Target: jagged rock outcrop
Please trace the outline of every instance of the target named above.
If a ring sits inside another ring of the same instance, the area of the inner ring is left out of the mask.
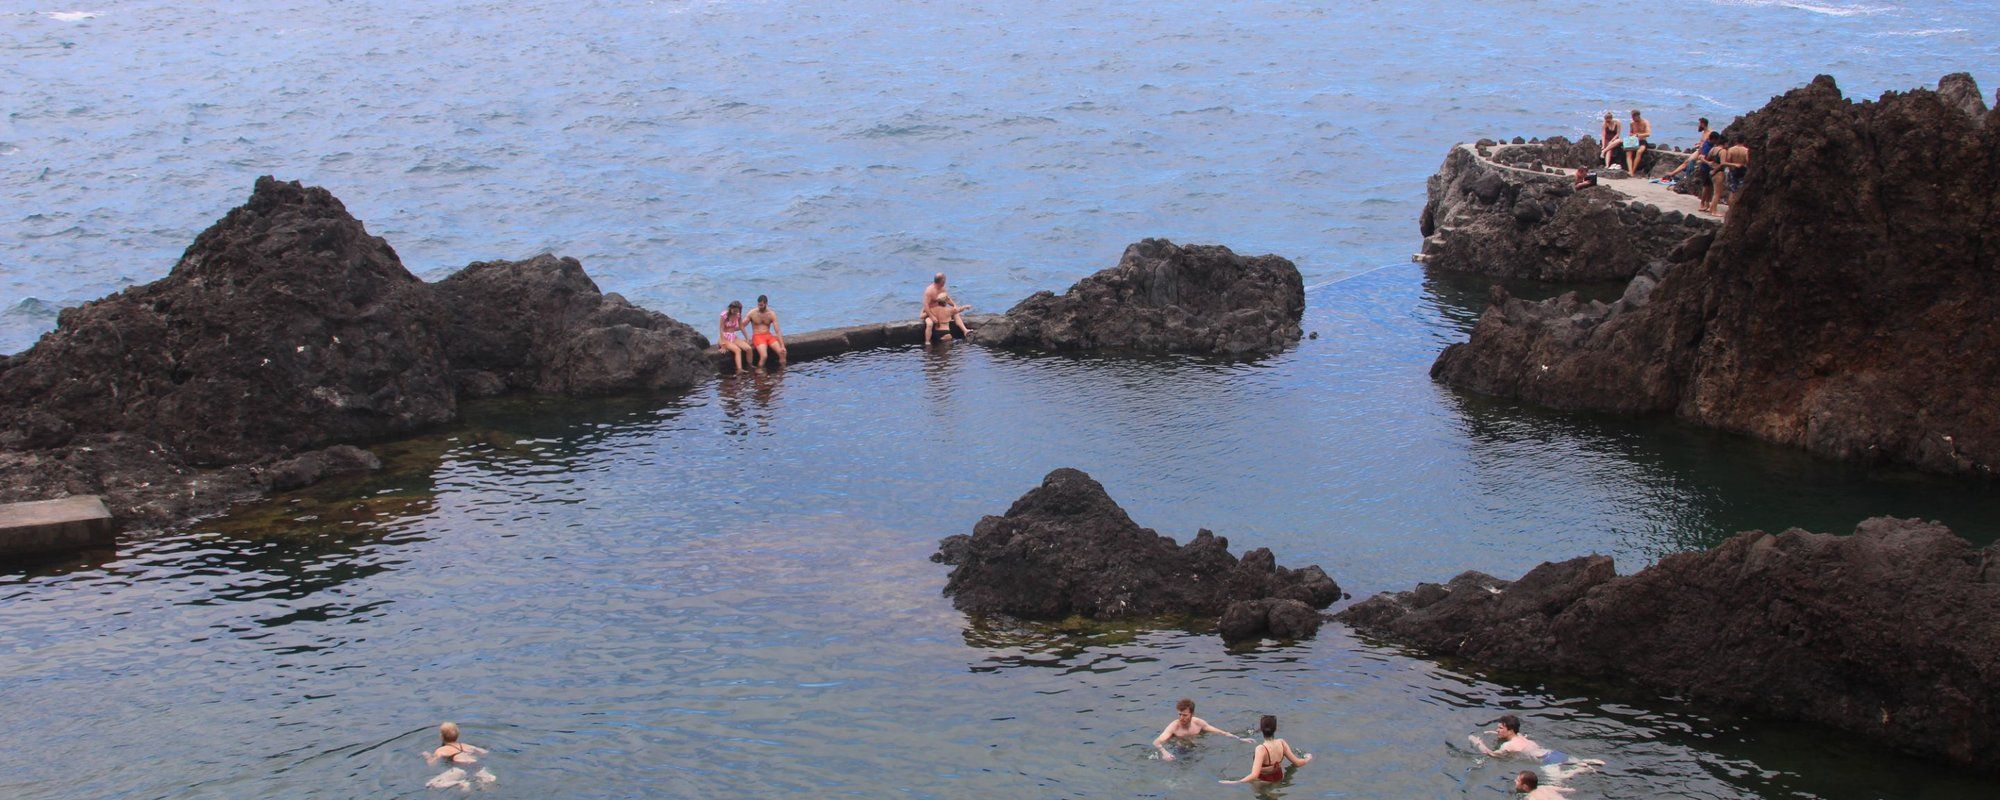
[[[1631,576],[1617,577],[1610,558],[1595,556],[1542,565],[1512,583],[1474,572],[1395,595],[1380,595],[1346,609],[1336,617],[1360,630],[1496,668],[1620,680],[1665,693],[1838,727],[1897,747],[1989,771],[2000,771],[2000,545],[1979,549],[1937,523],[1877,517],[1861,524],[1851,537],[1792,530],[1775,535],[1757,531],[1740,534],[1709,551],[1673,555]]]
[[[61,445],[65,433],[136,433],[172,447],[193,465],[236,464],[329,441],[360,440],[408,432],[452,419],[456,410],[447,361],[436,337],[447,316],[427,286],[404,269],[390,245],[367,232],[326,189],[260,178],[249,200],[198,236],[166,278],[61,312],[57,328],[0,370],[0,446]]]
[[[265,489],[298,487],[330,475],[380,466],[362,450],[328,446],[407,434],[454,419],[460,398],[514,389],[578,395],[688,385],[710,373],[702,352],[708,342],[689,327],[600,292],[574,260],[544,256],[518,263],[475,264],[434,287],[408,273],[389,244],[369,233],[328,191],[262,177],[248,200],[199,235],[166,277],[60,313],[57,327],[26,352],[0,359],[0,474],[9,478],[13,499],[42,499],[70,494],[103,494],[125,524],[152,527],[214,510]]]
[[[543,255],[524,261],[474,262],[434,285],[452,320],[443,332],[444,346],[462,393],[476,396],[512,389],[554,394],[587,395],[688,386],[714,372],[704,353],[708,341],[691,327],[659,313],[633,306],[618,294],[603,295],[575,259]]]
[[[1304,299],[1303,278],[1293,263],[1276,255],[1245,257],[1221,246],[1178,245],[1163,239],[1148,239],[1128,246],[1117,265],[1081,280],[1061,296],[1042,290],[972,333],[973,340],[992,345],[1064,351],[1110,350],[1251,356],[1276,353],[1300,339]]]
[[[1968,73],[1951,73],[1940,79],[1937,91],[1943,101],[1948,105],[1959,109],[1975,118],[1983,118],[1989,110],[1973,77]]]
[[[2000,122],[1992,112],[1977,119],[1932,90],[1890,93],[1875,102],[1852,103],[1823,75],[1736,122],[1729,132],[1747,138],[1753,156],[1750,178],[1724,226],[1694,261],[1665,274],[1643,304],[1617,307],[1579,303],[1573,296],[1529,304],[1498,294],[1467,342],[1448,347],[1432,367],[1433,376],[1452,385],[1562,408],[1674,413],[1685,420],[1847,459],[1904,462],[1935,471],[1991,475],[2000,458],[2000,317]]]
[[[972,534],[946,537],[931,560],[954,566],[944,590],[960,610],[1035,619],[1060,619],[1078,615],[1100,620],[1167,615],[1225,617],[1224,634],[1232,642],[1272,635],[1282,639],[1309,636],[1318,629],[1318,611],[1342,597],[1339,588],[1317,565],[1295,570],[1279,567],[1269,549],[1252,549],[1239,560],[1228,552],[1228,540],[1201,529],[1185,546],[1133,522],[1096,481],[1078,470],[1063,468],[1051,472],[1040,485],[1017,500],[1003,516],[987,516],[977,523]]]
[[[1689,237],[1718,227],[1716,221],[1633,202],[1607,185],[1573,189],[1571,177],[1527,169],[1535,163],[1566,166],[1543,158],[1573,158],[1573,151],[1595,150],[1558,139],[1534,145],[1504,146],[1495,151],[1495,164],[1478,158],[1474,149],[1454,146],[1439,171],[1428,180],[1428,199],[1420,221],[1423,262],[1431,267],[1508,278],[1563,281],[1627,279],[1649,270],[1663,272],[1669,252]]]

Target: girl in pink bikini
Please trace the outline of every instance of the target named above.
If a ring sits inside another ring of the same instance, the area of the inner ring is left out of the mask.
[[[752,353],[752,348],[743,332],[744,318],[742,304],[738,301],[731,301],[720,317],[718,343],[720,349],[732,355],[736,372],[743,371],[743,358]]]

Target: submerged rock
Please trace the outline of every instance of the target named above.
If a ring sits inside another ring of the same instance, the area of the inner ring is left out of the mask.
[[[1672,555],[1631,576],[1617,577],[1610,558],[1594,556],[1541,565],[1513,583],[1470,572],[1443,586],[1427,584],[1409,592],[1371,597],[1336,616],[1358,629],[1496,668],[1622,680],[1651,689],[1787,718],[1817,722],[1865,735],[1906,751],[1927,754],[1988,771],[2000,770],[2000,545],[1978,549],[1939,524],[1879,517],[1862,523],[1851,537],[1792,530],[1775,535],[1757,531],[1738,534],[1710,551]]]
[[[1295,570],[1279,567],[1268,549],[1251,550],[1240,560],[1228,553],[1228,541],[1203,529],[1186,545],[1136,524],[1093,478],[1067,467],[1050,472],[1041,485],[1018,499],[1004,516],[987,516],[978,522],[972,534],[947,537],[931,560],[954,566],[944,590],[959,610],[1003,614],[1030,619],[1060,619],[1078,615],[1100,620],[1164,615],[1225,616],[1224,636],[1234,642],[1269,635],[1285,638],[1311,636],[1318,628],[1318,611],[1342,597],[1339,588],[1317,565]]]
[[[972,333],[975,340],[992,345],[1064,351],[1111,350],[1252,356],[1278,352],[1300,339],[1304,296],[1302,275],[1290,261],[1274,255],[1245,257],[1221,246],[1178,245],[1163,239],[1148,239],[1128,246],[1117,265],[1081,280],[1060,296],[1047,291],[1036,293]]]
[[[1432,376],[1456,386],[1562,408],[1673,413],[1686,420],[1844,459],[1904,462],[1935,471],[1991,475],[2000,459],[2000,334],[2000,272],[1991,268],[2000,244],[2000,123],[1974,118],[1935,91],[1890,92],[1876,102],[1850,103],[1824,75],[1740,120],[1729,133],[1747,138],[1754,159],[1749,179],[1719,235],[1678,248],[1689,261],[1665,273],[1641,304],[1599,309],[1566,297],[1535,304],[1496,297],[1466,342],[1446,348],[1433,366]]]

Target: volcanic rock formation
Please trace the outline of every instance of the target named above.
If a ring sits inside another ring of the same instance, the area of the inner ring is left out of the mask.
[[[2000,770],[2000,545],[1978,549],[1937,523],[1879,518],[1863,522],[1851,537],[1792,530],[1776,535],[1755,531],[1738,534],[1710,551],[1672,555],[1631,576],[1616,577],[1611,558],[1594,556],[1541,565],[1512,583],[1471,571],[1443,584],[1359,602],[1336,616],[1354,628],[1495,668],[1622,680],[1658,691],[1838,727],[1911,751],[1990,771]]]
[[[1562,408],[1674,413],[1687,420],[1841,458],[1909,463],[1937,471],[1991,475],[2000,460],[2000,313],[2000,116],[1975,117],[1933,90],[1890,93],[1875,102],[1849,103],[1829,77],[1822,76],[1740,120],[1729,132],[1747,138],[1753,159],[1748,182],[1713,242],[1690,242],[1684,254],[1698,259],[1665,274],[1643,303],[1587,304],[1568,296],[1536,304],[1513,300],[1500,290],[1467,342],[1446,348],[1433,366],[1432,376],[1456,386]]]
[[[387,242],[368,233],[328,191],[265,177],[258,179],[250,199],[198,236],[166,278],[61,312],[57,326],[28,351],[0,359],[0,474],[9,482],[8,499],[42,499],[63,494],[106,493],[116,516],[148,526],[214,510],[260,490],[304,485],[325,475],[371,467],[366,452],[338,448],[277,463],[309,449],[411,433],[455,418],[459,398],[515,389],[576,394],[686,386],[707,374],[704,339],[690,327],[598,291],[574,260],[544,256],[526,262],[474,264],[434,287],[409,274]],[[254,468],[206,473],[203,469],[254,464]]]
[[[1339,588],[1317,565],[1295,570],[1279,567],[1268,549],[1249,550],[1240,561],[1229,553],[1227,540],[1202,529],[1186,546],[1135,523],[1092,478],[1079,470],[1064,468],[1050,472],[1041,485],[1019,498],[1003,516],[986,516],[977,523],[972,534],[946,537],[931,560],[954,566],[944,591],[960,610],[1035,619],[1061,619],[1078,615],[1100,620],[1167,615],[1223,617],[1224,638],[1233,642],[1263,637],[1302,638],[1317,633],[1320,610],[1342,597]]]
[[[1557,137],[1530,145],[1498,146],[1492,163],[1478,157],[1474,148],[1454,146],[1439,171],[1428,180],[1428,199],[1420,221],[1423,261],[1431,267],[1498,277],[1558,281],[1627,279],[1648,271],[1656,278],[1667,270],[1667,254],[1690,236],[1717,228],[1715,220],[1663,210],[1650,204],[1633,203],[1611,187],[1602,185],[1575,191],[1570,175],[1552,175],[1534,168],[1541,164],[1568,168],[1595,165],[1595,145],[1588,137],[1578,146]]]
[[[986,322],[971,338],[985,344],[1064,351],[1111,350],[1253,356],[1278,352],[1299,339],[1304,302],[1303,278],[1293,263],[1275,255],[1244,257],[1222,246],[1178,245],[1163,239],[1148,239],[1128,246],[1117,265],[1079,281],[1061,296],[1043,290],[1023,300],[998,319]]]

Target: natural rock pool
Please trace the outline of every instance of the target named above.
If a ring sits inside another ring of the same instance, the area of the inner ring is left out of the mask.
[[[376,447],[392,467],[383,474],[288,494],[95,561],[0,573],[0,674],[9,731],[0,794],[10,797],[422,796],[438,720],[457,720],[501,781],[482,796],[1242,797],[1248,747],[1212,738],[1175,763],[1158,762],[1147,745],[1187,695],[1214,724],[1245,733],[1267,712],[1314,762],[1272,797],[1496,797],[1512,769],[1470,757],[1463,738],[1507,709],[1523,715],[1537,741],[1612,766],[1572,782],[1585,797],[1990,797],[1993,782],[1841,741],[1832,731],[1723,714],[1642,693],[1471,671],[1361,639],[1334,623],[1309,642],[1229,653],[1212,633],[1178,627],[1021,627],[962,616],[940,594],[947,568],[926,560],[941,536],[966,532],[1062,465],[1088,470],[1139,523],[1184,540],[1200,526],[1297,564],[1319,563],[1356,598],[1474,569],[1511,577],[1544,560],[1609,552],[1627,572],[1662,553],[1711,544],[1737,529],[1799,526],[1842,532],[1871,514],[1924,515],[1984,543],[2000,529],[2000,499],[1978,485],[1866,470],[1675,424],[1547,412],[1451,392],[1426,377],[1433,354],[1465,333],[1486,285],[1396,266],[1309,291],[1304,328],[1320,336],[1264,362],[1023,356],[961,344],[940,354],[906,347],[801,364],[782,375],[719,380],[682,395],[598,401],[498,401],[472,407],[465,424],[435,436]]]

